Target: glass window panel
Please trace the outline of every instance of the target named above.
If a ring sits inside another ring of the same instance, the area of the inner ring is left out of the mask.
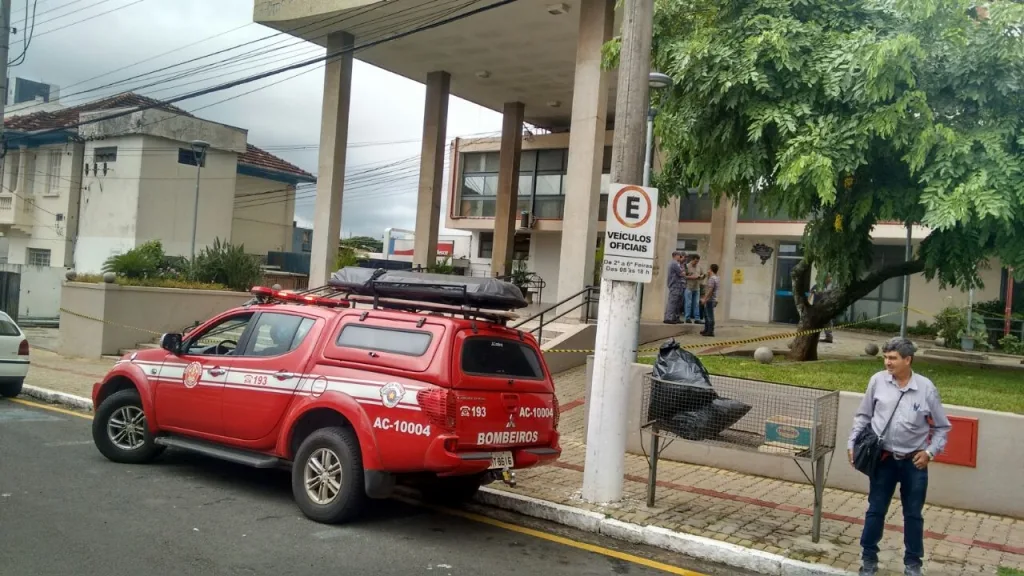
[[[884,300],[902,302],[903,292],[903,285],[904,277],[900,276],[885,281],[881,287],[881,298]]]
[[[547,171],[562,172],[564,169],[564,163],[565,149],[552,149],[550,150],[542,150],[538,151],[538,160],[537,158],[538,171]]]
[[[902,308],[902,301],[896,302],[888,302],[882,301],[880,307],[880,311],[878,315],[887,314],[893,314],[893,316],[889,316],[885,318],[880,319],[879,322],[894,324],[899,324],[901,320],[900,316],[895,314]]]
[[[608,200],[609,196],[606,194],[602,194],[599,198],[599,221],[602,222],[606,221]]]
[[[853,321],[860,321],[876,317],[879,315],[878,301],[862,299],[853,304]]]
[[[518,194],[520,198],[527,196],[531,196],[533,192],[533,176],[520,174],[519,179]]]
[[[536,164],[537,152],[534,150],[524,150],[521,152],[520,163],[520,173],[529,172],[533,172],[535,168]]]
[[[490,152],[485,154],[484,157],[483,170],[487,172],[498,172],[500,164],[500,152]]]
[[[562,176],[558,175],[538,175],[536,181],[536,190],[535,192],[537,196],[550,195],[559,195],[562,191]]]
[[[541,196],[539,195],[535,197],[535,213],[537,218],[561,218],[564,200],[564,196]]]

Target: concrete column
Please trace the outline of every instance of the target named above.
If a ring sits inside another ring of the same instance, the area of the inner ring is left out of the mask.
[[[604,43],[611,38],[613,28],[615,0],[581,0],[567,169],[567,186],[564,209],[557,301],[565,300],[593,283],[601,176],[607,121],[608,74],[601,69],[601,49]],[[580,317],[585,314],[585,308],[581,308]]]
[[[711,264],[718,264],[720,282],[718,300],[722,304],[716,308],[716,322],[724,321],[730,319],[732,276],[735,265],[736,233],[738,217],[738,206],[727,198],[723,197],[712,213],[708,260],[704,265],[706,271]]]
[[[667,271],[672,252],[676,249],[679,227],[680,197],[673,197],[666,207],[659,207],[656,231],[654,269],[651,283],[643,285],[643,297],[641,307],[641,321],[652,322],[661,322],[664,318],[664,310],[667,300]]]
[[[442,193],[442,178],[444,167],[446,128],[450,88],[450,73],[443,71],[429,72],[427,77],[423,131],[419,179],[413,265],[427,267],[436,264],[437,245]]]
[[[351,51],[328,62],[325,67],[318,169],[318,175],[312,238],[309,287],[324,286],[335,269],[341,229],[343,195],[351,89],[352,66],[353,60]],[[355,37],[345,32],[335,32],[328,36],[327,53],[353,48]]]
[[[522,131],[524,119],[524,104],[518,101],[504,104],[497,193],[491,266],[492,276],[510,275],[512,268],[514,236],[518,219],[517,206],[519,171],[522,143]]]

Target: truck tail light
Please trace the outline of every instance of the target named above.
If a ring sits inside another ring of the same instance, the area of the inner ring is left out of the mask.
[[[456,424],[456,402],[455,395],[445,388],[434,387],[421,390],[417,393],[417,400],[422,409],[428,416],[432,424],[438,426],[447,431],[454,431]]]
[[[557,432],[560,419],[560,408],[558,400],[556,396],[553,396],[553,402],[552,404],[553,410],[552,427]]]
[[[29,344],[27,339],[23,339],[20,343],[18,353],[21,356],[29,356]]]

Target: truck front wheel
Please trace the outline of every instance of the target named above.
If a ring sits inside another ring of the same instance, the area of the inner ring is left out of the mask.
[[[315,521],[332,524],[350,521],[360,513],[365,503],[364,478],[359,444],[354,432],[350,428],[332,427],[317,430],[308,436],[301,444],[296,454],[292,471],[292,482],[293,494],[298,506],[306,516]]]

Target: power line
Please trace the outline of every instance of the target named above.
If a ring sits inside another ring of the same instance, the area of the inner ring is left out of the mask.
[[[386,38],[347,48],[318,57],[238,80],[232,81],[165,100],[144,105],[136,108],[78,122],[63,127],[35,132],[32,136],[38,136],[61,132],[89,124],[126,116],[137,112],[162,106],[166,107],[178,102],[218,92],[267,78],[293,70],[328,61],[355,51],[369,48],[389,42],[420,32],[439,27],[487,11],[513,3],[519,0],[498,0],[492,4],[403,32],[397,33]],[[28,135],[18,135],[10,140],[15,141],[20,138],[26,138]]]
[[[108,14],[122,10],[140,3],[147,0],[134,0],[134,1],[122,6],[81,19],[59,27],[47,30],[38,34],[38,36],[42,36],[65,29]]]

